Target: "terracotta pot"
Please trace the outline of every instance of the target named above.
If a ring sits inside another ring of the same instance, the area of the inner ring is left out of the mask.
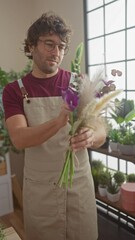
[[[125,210],[130,211],[131,211],[135,212],[135,183],[124,183],[123,185],[122,183],[121,190],[121,196],[122,206]]]

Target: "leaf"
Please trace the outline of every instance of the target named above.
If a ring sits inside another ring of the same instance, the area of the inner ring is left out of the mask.
[[[81,62],[83,51],[83,43],[81,42],[78,46],[76,52],[75,63],[77,61],[78,64],[82,63]]]
[[[134,117],[135,119],[135,109],[134,109],[128,113],[125,117],[125,122],[127,123],[132,120],[133,120]]]

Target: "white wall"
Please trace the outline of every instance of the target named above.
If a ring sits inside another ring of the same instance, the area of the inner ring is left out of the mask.
[[[8,71],[12,69],[16,71],[21,71],[24,67],[28,61],[23,52],[23,42],[25,38],[27,30],[33,21],[34,21],[43,13],[49,10],[53,10],[54,11],[65,19],[67,23],[71,25],[72,29],[74,30],[71,41],[71,47],[70,51],[63,61],[62,66],[70,71],[70,63],[72,58],[73,60],[76,47],[81,41],[84,41],[83,18],[83,1],[81,0],[21,0],[0,0],[0,65],[4,70]],[[83,57],[82,65],[82,69],[84,69],[84,59]]]

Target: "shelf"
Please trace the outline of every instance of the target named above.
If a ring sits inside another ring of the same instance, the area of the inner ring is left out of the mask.
[[[99,148],[97,149],[92,149],[91,151],[97,152],[110,156],[115,157],[119,159],[123,159],[124,160],[129,161],[135,164],[135,156],[124,155],[118,152],[119,153],[115,152],[112,152],[107,149],[103,148]]]
[[[121,200],[119,200],[119,201],[114,203],[108,200],[107,197],[103,197],[98,194],[100,193],[96,193],[95,195],[97,200],[99,200],[108,205],[115,208],[116,209],[128,215],[129,216],[133,217],[134,219],[135,217],[135,212],[131,212],[127,211],[122,207]]]

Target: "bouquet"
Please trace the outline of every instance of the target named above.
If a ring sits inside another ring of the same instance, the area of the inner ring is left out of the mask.
[[[69,120],[71,127],[69,134],[71,136],[75,135],[82,127],[86,127],[90,128],[95,129],[95,119],[99,118],[107,108],[112,107],[111,100],[121,92],[121,90],[115,90],[115,86],[112,80],[107,81],[104,76],[103,70],[98,71],[91,81],[86,74],[82,75],[80,72],[80,66],[83,49],[83,45],[82,43],[77,47],[76,53],[75,60],[71,62],[71,70],[74,74],[68,88],[62,90],[62,96],[65,102],[67,103],[71,110],[70,118]],[[68,149],[67,149],[65,162],[59,179],[58,184],[61,188],[63,186],[68,187],[69,184],[71,188],[72,187],[74,172],[74,161],[76,157],[75,152],[71,150],[70,144]]]

